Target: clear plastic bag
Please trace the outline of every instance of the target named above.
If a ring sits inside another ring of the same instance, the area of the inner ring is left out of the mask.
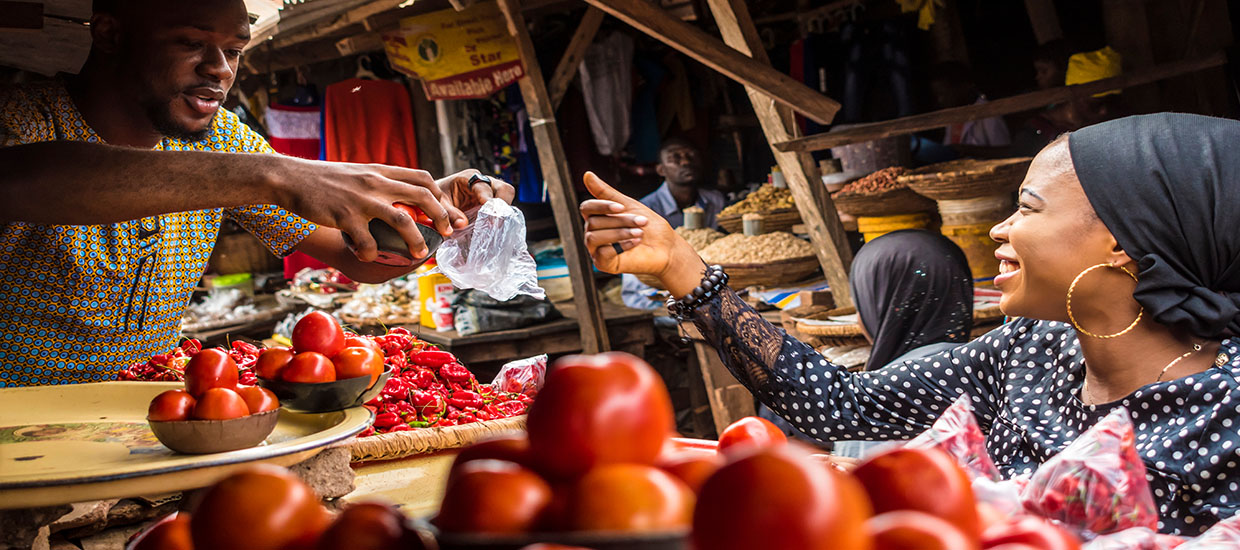
[[[1026,510],[1060,522],[1066,526],[1097,535],[1102,535],[1136,527],[1157,528],[1157,509],[1147,480],[1145,466],[1135,448],[1134,430],[1127,409],[1121,407],[1106,416],[1061,452],[1050,459],[1037,470],[1020,495]]]
[[[457,288],[480,290],[501,302],[510,300],[521,293],[540,299],[545,298],[545,292],[537,283],[537,266],[527,249],[525,219],[520,211],[499,199],[491,199],[478,210],[473,222],[467,228],[457,231],[440,246],[436,254],[437,269],[449,278]]]
[[[548,355],[541,355],[507,363],[501,369],[490,385],[496,390],[507,393],[519,393],[532,396],[542,388],[547,370]]]
[[[1197,538],[1189,540],[1182,545],[1177,547],[1177,550],[1234,550],[1240,547],[1240,514],[1219,522],[1210,528]]]
[[[1187,540],[1177,536],[1160,534],[1151,529],[1144,527],[1137,527],[1098,537],[1083,546],[1081,550],[1170,550],[1174,548],[1186,548],[1188,545],[1182,546]],[[1240,543],[1240,538],[1232,543]],[[1225,548],[1237,548],[1234,545]]]
[[[910,448],[937,448],[955,458],[973,480],[982,478],[994,481],[1000,479],[1000,472],[991,459],[985,446],[985,438],[973,413],[968,396],[961,395],[934,423],[930,429],[908,442],[906,446]]]

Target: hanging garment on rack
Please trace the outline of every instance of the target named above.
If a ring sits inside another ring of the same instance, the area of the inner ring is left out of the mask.
[[[398,82],[352,78],[327,87],[325,103],[325,159],[331,161],[378,163],[418,169],[417,148],[411,104],[406,88]]]
[[[268,139],[273,148],[280,153],[301,158],[315,160],[319,160],[321,128],[321,109],[316,106],[290,106],[277,104],[270,107],[267,113],[266,121],[269,134]]]
[[[659,130],[657,115],[660,91],[667,76],[667,70],[659,61],[648,56],[640,55],[634,57],[634,69],[642,80],[636,91],[632,101],[632,136],[630,140],[630,150],[638,164],[650,164],[659,162],[658,153],[662,140]]]
[[[846,53],[845,77],[842,104],[841,122],[852,123],[911,116],[914,112],[911,90],[911,65],[907,38],[903,20],[897,19],[878,22],[845,24],[841,29],[841,37]],[[875,98],[881,98],[880,105],[873,104]]]
[[[579,69],[579,73],[587,108],[587,113],[599,152],[606,156],[618,154],[627,143],[630,135],[630,121],[632,105],[632,73],[634,45],[634,40],[625,33],[613,32],[607,37],[594,43],[588,48]]]
[[[677,57],[669,56],[663,60],[670,75],[670,79],[661,95],[661,100],[658,106],[658,122],[661,135],[668,135],[673,123],[679,121],[679,133],[687,132],[696,126],[696,118],[694,97],[685,65]]]

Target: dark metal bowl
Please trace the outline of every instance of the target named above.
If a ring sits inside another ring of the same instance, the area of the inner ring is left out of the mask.
[[[322,383],[304,383],[292,382],[276,379],[258,378],[258,385],[273,392],[279,400],[281,407],[294,412],[313,413],[331,412],[359,406],[372,399],[380,392],[394,370],[388,367],[378,378],[373,386],[369,386],[369,378],[364,376]]]
[[[548,543],[589,548],[593,550],[689,550],[689,529],[646,533],[624,532],[556,532],[504,535],[469,533],[444,533],[427,520],[411,520],[412,528],[433,533],[438,541],[440,550],[517,550],[536,543]]]
[[[150,428],[158,440],[165,446],[177,452],[187,454],[204,454],[231,451],[253,447],[263,441],[271,434],[278,422],[279,410],[272,410],[239,418],[226,420],[149,421]]]
[[[434,228],[419,224],[415,224],[423,238],[429,252],[425,258],[417,259],[412,257],[405,242],[399,233],[390,224],[378,219],[372,219],[369,224],[369,230],[376,242],[378,250],[378,257],[374,262],[391,266],[416,268],[433,256],[439,246],[443,243],[444,239]],[[354,242],[347,234],[342,233],[348,246],[355,248]]]

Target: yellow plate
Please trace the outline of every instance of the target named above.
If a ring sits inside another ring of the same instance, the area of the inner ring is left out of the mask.
[[[181,383],[143,382],[106,382],[86,384],[0,389],[0,509],[35,507],[103,499],[164,494],[207,486],[235,470],[256,461],[288,466],[312,457],[327,446],[357,434],[371,422],[372,412],[362,407],[321,414],[299,414],[281,410],[279,422],[271,435],[260,446],[231,452],[200,455],[177,454],[157,442],[145,419],[149,400],[163,391],[182,387]]]

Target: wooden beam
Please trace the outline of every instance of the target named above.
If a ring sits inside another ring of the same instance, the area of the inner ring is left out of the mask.
[[[733,49],[695,27],[672,16],[646,0],[586,0],[587,2],[709,67],[786,105],[810,119],[821,124],[829,124],[840,108],[840,104],[782,73]]]
[[[817,165],[809,153],[784,152],[771,148],[794,196],[797,208],[810,235],[819,262],[840,308],[853,304],[847,276],[852,257],[847,237],[831,198],[821,180]],[[744,0],[707,0],[726,44],[759,63],[770,64]],[[794,137],[798,128],[791,110],[775,104],[771,97],[747,85],[746,90],[769,143],[786,141]]]
[[[588,48],[593,41],[605,16],[603,12],[592,6],[587,9],[560,61],[548,82],[548,90],[553,111],[557,110],[563,98],[575,76]]]
[[[789,152],[796,151],[805,152],[822,150],[838,146],[940,128],[952,123],[969,121],[1027,111],[1053,104],[1066,102],[1109,90],[1130,88],[1227,64],[1226,54],[1217,53],[1207,57],[1158,65],[1142,71],[1080,85],[1058,87],[994,100],[987,103],[946,109],[887,121],[858,125],[844,130],[820,134],[776,143],[775,148],[780,151]]]
[[[593,354],[608,350],[610,345],[601,303],[593,275],[593,265],[585,245],[583,221],[578,212],[578,202],[551,102],[525,19],[517,0],[499,0],[498,4],[506,18],[510,32],[517,42],[518,50],[525,66],[525,75],[519,81],[538,151],[543,174],[549,193],[553,212],[561,239],[577,306],[581,341],[584,353]]]
[[[1063,33],[1056,8],[1053,0],[1025,0],[1026,10],[1028,14],[1036,40],[1039,45],[1063,38]]]
[[[272,46],[277,49],[284,48],[323,37],[355,24],[360,24],[369,31],[369,17],[395,9],[406,0],[377,0],[338,15],[329,21],[317,23],[310,28],[290,33],[282,33],[274,37]]]
[[[44,4],[36,2],[0,0],[0,29],[9,30],[15,29],[30,30],[37,30],[43,28],[44,12]]]

